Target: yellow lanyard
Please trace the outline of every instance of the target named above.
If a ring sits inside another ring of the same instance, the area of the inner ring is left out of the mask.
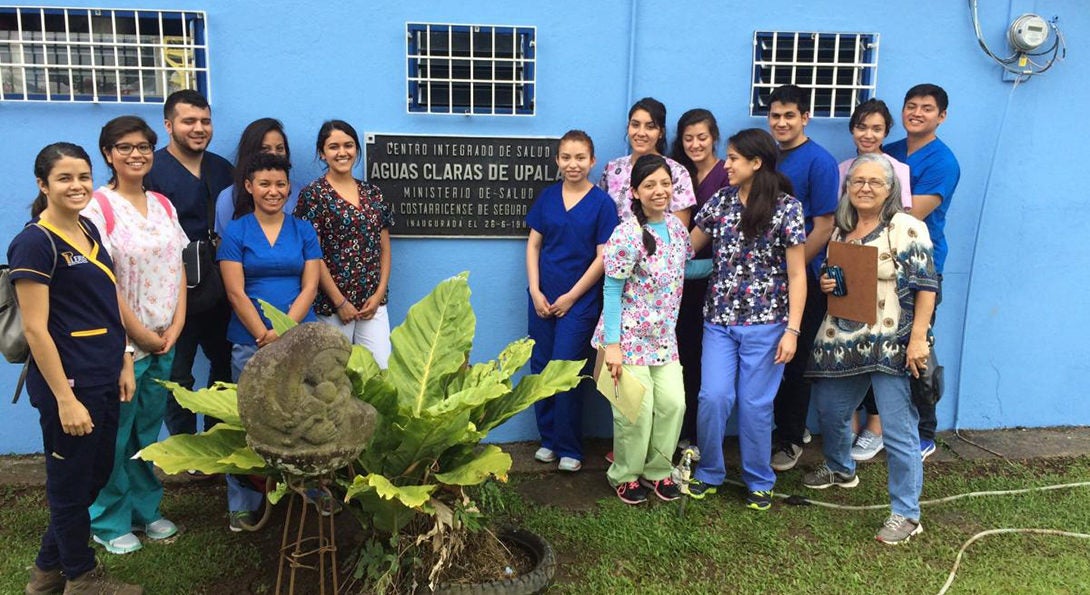
[[[39,218],[39,224],[56,235],[61,239],[74,248],[78,252],[103,271],[114,284],[116,284],[116,277],[109,267],[97,259],[100,246],[88,232],[83,227],[82,222],[80,225],[91,244],[91,248],[90,253],[84,252],[78,245],[68,238],[53,225],[44,219]]]

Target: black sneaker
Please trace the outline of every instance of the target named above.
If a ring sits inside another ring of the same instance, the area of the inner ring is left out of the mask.
[[[850,475],[834,471],[829,468],[826,463],[822,463],[819,467],[805,475],[802,482],[805,487],[815,489],[825,489],[832,486],[836,486],[844,488],[851,488],[857,486],[859,482],[858,476],[854,473]]]
[[[241,532],[245,530],[254,530],[249,528],[258,522],[256,515],[253,511],[231,511],[229,514],[229,528],[231,532]]]
[[[650,490],[638,481],[624,482],[614,488],[620,500],[626,504],[635,505],[643,503],[647,501]]]
[[[671,477],[668,477],[658,481],[652,481],[641,478],[641,482],[646,487],[650,488],[658,498],[664,501],[673,501],[678,499],[681,495],[679,486],[675,483]]]
[[[698,500],[702,500],[706,495],[715,494],[717,493],[717,486],[708,484],[695,479],[689,481],[688,492],[691,497]]]
[[[746,498],[746,506],[751,509],[762,511],[768,510],[772,507],[773,492],[769,490],[767,491],[750,491]]]
[[[788,442],[783,444],[773,453],[770,463],[774,471],[786,471],[794,468],[803,452],[803,447]]]

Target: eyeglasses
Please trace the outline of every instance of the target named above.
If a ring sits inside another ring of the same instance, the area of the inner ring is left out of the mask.
[[[139,153],[147,155],[152,153],[155,147],[150,143],[145,143],[134,144],[122,143],[113,145],[113,148],[123,155],[130,155],[135,148]]]
[[[868,179],[854,178],[849,181],[849,186],[855,190],[859,190],[868,185],[872,190],[879,190],[887,188],[888,184],[884,180],[876,179]]]

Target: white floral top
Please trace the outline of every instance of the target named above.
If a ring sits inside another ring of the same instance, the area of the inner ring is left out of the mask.
[[[118,288],[123,298],[143,325],[155,332],[163,331],[171,324],[177,305],[183,269],[182,250],[189,241],[172,207],[168,212],[151,191],[147,193],[147,217],[142,216],[131,203],[116,192],[104,186],[95,192],[96,197],[100,196],[108,201],[113,214],[113,228],[108,232],[105,218],[97,198],[91,200],[81,214],[89,218],[100,230],[104,245],[114,262]],[[148,355],[136,346],[135,360]]]
[[[655,255],[648,256],[642,242],[642,230],[634,218],[624,221],[616,227],[603,251],[605,276],[626,279],[621,298],[621,330],[620,343],[623,363],[627,365],[652,366],[663,365],[678,359],[675,329],[682,294],[685,262],[693,256],[688,232],[680,220],[673,216],[666,216],[670,244],[664,243],[654,230],[649,228],[656,241]],[[604,320],[599,318],[592,343],[596,348],[604,345]]]
[[[612,197],[618,208],[618,214],[622,221],[635,218],[631,208],[631,195],[630,188],[633,160],[630,154],[611,161],[607,164],[598,183],[599,187],[604,190]],[[696,205],[696,197],[690,175],[684,166],[669,158],[663,157],[670,168],[674,185],[669,212],[676,212],[691,208]]]

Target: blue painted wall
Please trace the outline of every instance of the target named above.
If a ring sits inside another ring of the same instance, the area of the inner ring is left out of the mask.
[[[961,160],[962,179],[949,214],[945,298],[937,319],[938,352],[947,368],[948,393],[939,407],[939,426],[969,428],[1090,424],[1090,404],[1078,379],[1090,377],[1090,360],[1078,354],[1090,322],[1090,251],[1072,223],[1084,219],[1090,198],[1076,179],[1090,129],[1082,107],[1090,93],[1090,14],[1079,0],[982,2],[981,16],[988,41],[999,49],[1012,12],[1035,11],[1048,18],[1057,15],[1068,42],[1068,59],[1047,74],[1014,88],[979,51],[964,2],[927,0],[884,4],[858,0],[750,3],[717,1],[686,3],[649,0],[587,2],[436,2],[420,0],[303,5],[282,0],[216,2],[115,0],[105,3],[70,0],[59,5],[206,10],[207,14],[215,136],[211,149],[230,158],[243,126],[261,116],[282,118],[295,150],[293,180],[304,184],[321,173],[312,149],[317,126],[328,117],[345,118],[363,132],[554,137],[575,126],[587,130],[596,140],[600,163],[626,152],[624,133],[627,110],[633,99],[651,94],[666,102],[672,121],[691,106],[713,109],[725,134],[746,127],[764,127],[764,119],[748,117],[753,30],[878,32],[881,36],[877,95],[896,108],[908,87],[922,81],[943,85],[952,97],[948,118],[938,132]],[[405,110],[404,25],[405,21],[536,25],[538,62],[537,116],[519,118],[410,115]],[[469,269],[479,323],[474,359],[490,358],[525,331],[523,242],[513,240],[395,239],[390,312],[395,322],[441,278]],[[114,116],[133,112],[160,126],[158,106],[0,103],[0,175],[7,192],[0,209],[0,244],[5,246],[22,225],[35,190],[31,163],[41,145],[69,139],[93,150],[100,126]],[[5,410],[0,422],[0,453],[41,451],[35,411],[24,401]],[[842,159],[853,150],[845,120],[813,120],[807,133]],[[492,434],[497,441],[536,438],[532,417],[523,414]],[[605,401],[595,401],[587,426],[597,434],[609,433]],[[0,394],[11,394],[17,373],[15,366],[0,366]],[[891,137],[904,136],[898,124]]]

